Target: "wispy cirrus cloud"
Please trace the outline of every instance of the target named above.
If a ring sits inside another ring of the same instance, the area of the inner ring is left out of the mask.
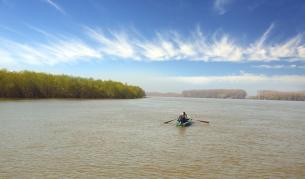
[[[24,23],[28,28],[38,33],[43,35],[43,36],[51,38],[57,38],[55,36],[48,32],[44,30],[39,28],[26,23]]]
[[[117,32],[109,31],[109,36],[106,36],[102,31],[98,31],[87,27],[85,28],[88,33],[89,37],[90,37],[99,43],[99,47],[98,47],[100,51],[101,52],[108,55],[109,56],[114,56],[119,58],[123,58],[138,59],[138,57],[136,53],[135,44],[133,44],[126,32]]]
[[[54,0],[44,0],[44,1],[60,12],[65,15],[66,13],[64,9],[56,3],[55,4]]]
[[[30,44],[24,43],[11,41],[6,39],[0,39],[2,43],[0,45],[1,58],[0,61],[2,62],[6,62],[6,65],[14,63],[15,64],[43,65],[53,65],[61,63],[69,63],[74,62],[79,60],[92,59],[98,59],[102,57],[102,54],[97,50],[89,46],[79,39],[72,39],[58,38],[45,43]]]
[[[220,15],[222,15],[226,13],[227,11],[227,5],[231,3],[232,3],[233,0],[214,0],[213,6],[215,11]]]
[[[270,65],[262,64],[264,65],[259,65],[251,66],[255,68],[271,69],[305,69],[305,65],[298,65],[294,64],[288,65]]]
[[[153,61],[187,60],[190,61],[219,62],[247,62],[294,61],[305,61],[305,46],[303,34],[297,34],[283,41],[274,43],[270,38],[272,30],[276,27],[272,24],[259,38],[245,45],[238,44],[238,40],[225,33],[218,35],[210,34],[206,34],[198,27],[194,29],[191,33],[182,35],[176,31],[170,31],[156,32],[153,37],[148,38],[139,32],[122,30],[121,31],[111,30],[106,31],[88,27],[84,27],[83,34],[78,34],[77,38],[74,36],[60,35],[56,35],[34,26],[26,25],[35,32],[44,36],[43,40],[36,41],[34,40],[29,43],[20,42],[0,36],[0,50],[6,53],[5,58],[13,59],[21,63],[54,65],[60,63],[69,63],[83,59],[89,60],[102,59],[117,59]]]
[[[87,27],[86,31],[89,36],[99,42],[100,47],[105,54],[113,57],[122,58],[159,61],[170,60],[180,60],[213,61],[226,61],[230,62],[253,61],[269,61],[292,60],[305,60],[305,51],[304,34],[298,34],[282,42],[272,43],[269,38],[272,30],[275,24],[271,24],[269,28],[255,41],[245,46],[239,45],[235,39],[226,34],[213,38],[214,35],[204,36],[202,30],[198,28],[185,37],[175,31],[170,31],[161,33],[157,32],[154,38],[147,39],[140,35],[126,32],[122,32],[110,31],[110,36],[93,29]]]

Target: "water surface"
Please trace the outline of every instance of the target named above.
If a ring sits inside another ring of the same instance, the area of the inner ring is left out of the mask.
[[[119,178],[158,177],[183,178],[191,177],[195,178],[210,177],[220,178],[227,177],[238,178],[251,177],[288,177],[305,178],[305,102],[238,100],[180,98],[153,98],[126,100],[34,100],[4,101],[0,102],[0,178],[52,178],[76,177],[83,178],[110,177]],[[196,121],[190,128],[176,128],[174,123],[163,124],[163,122],[173,119],[184,110],[195,119],[210,121],[210,125]]]

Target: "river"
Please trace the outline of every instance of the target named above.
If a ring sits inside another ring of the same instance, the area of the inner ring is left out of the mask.
[[[122,100],[15,100],[0,101],[0,178],[129,178],[225,178],[267,177],[300,178],[305,178],[305,102],[245,100],[153,97],[144,99]],[[192,126],[185,128],[177,128],[174,121],[166,125],[162,122],[173,119],[184,111],[195,120],[210,120],[210,124],[195,121]]]

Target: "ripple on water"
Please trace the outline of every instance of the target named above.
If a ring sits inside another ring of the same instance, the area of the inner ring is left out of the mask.
[[[95,177],[132,178],[142,177],[197,178],[208,177],[217,178],[230,177],[235,178],[256,177],[261,178],[266,177],[305,178],[305,144],[304,140],[305,134],[304,103],[296,102],[235,100],[176,98],[144,98],[146,99],[128,100],[35,100],[0,102],[0,178],[49,178],[77,177],[82,178]],[[211,121],[210,125],[198,122],[187,128],[176,128],[175,123],[163,124],[164,121],[174,119],[181,111],[185,111],[195,119]]]

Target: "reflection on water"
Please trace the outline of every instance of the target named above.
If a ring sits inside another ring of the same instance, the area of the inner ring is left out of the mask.
[[[181,136],[185,136],[186,132],[186,131],[188,127],[179,127],[178,129],[179,133]]]
[[[226,176],[234,178],[255,177],[288,177],[305,178],[305,171],[305,110],[305,103],[301,102],[237,100],[203,99],[181,98],[147,98],[132,100],[38,100],[4,101],[0,102],[0,178],[65,178],[78,177],[82,178],[111,177],[131,178],[146,177],[189,177],[193,178],[212,177],[222,178]],[[192,126],[185,128],[177,128],[174,121],[168,124],[162,123],[172,119],[185,110],[194,120],[206,120],[211,121],[210,125],[196,121]]]

